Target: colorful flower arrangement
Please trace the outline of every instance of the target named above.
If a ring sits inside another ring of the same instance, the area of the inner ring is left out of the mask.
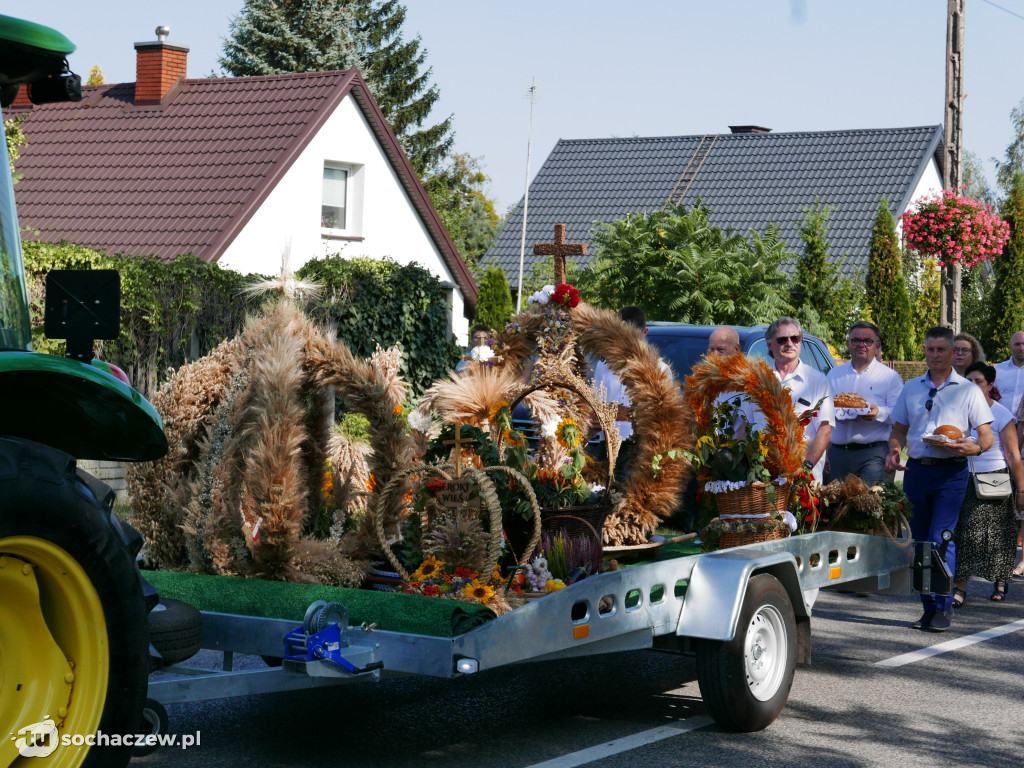
[[[402,585],[401,591],[410,594],[419,594],[430,597],[439,597],[486,604],[495,596],[495,585],[499,588],[504,582],[497,567],[492,575],[489,583],[480,582],[480,573],[465,566],[453,566],[429,554],[422,562],[416,571],[411,574],[410,580]]]
[[[920,254],[938,257],[940,266],[947,262],[958,263],[970,267],[1001,254],[1010,234],[1009,225],[986,203],[963,196],[951,190],[944,191],[918,202],[914,210],[908,210],[901,217],[906,245]]]

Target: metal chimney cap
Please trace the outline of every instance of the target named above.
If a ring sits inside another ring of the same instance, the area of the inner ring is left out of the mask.
[[[170,32],[170,26],[162,25],[155,28],[155,33],[159,42],[166,42],[166,39]]]

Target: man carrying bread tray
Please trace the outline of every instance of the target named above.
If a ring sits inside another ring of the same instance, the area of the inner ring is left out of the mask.
[[[847,339],[849,361],[829,371],[827,378],[833,395],[836,423],[827,452],[831,478],[841,481],[851,474],[859,477],[870,487],[893,479],[893,474],[884,471],[892,424],[891,413],[903,388],[902,376],[875,358],[880,342],[880,329],[874,323],[858,320],[850,329]]]
[[[886,459],[886,471],[905,470],[904,490],[912,505],[911,529],[914,540],[940,542],[943,530],[955,530],[966,493],[969,474],[967,457],[979,455],[992,447],[993,437],[989,424],[994,420],[981,389],[955,372],[952,367],[954,334],[950,328],[934,327],[925,334],[925,356],[928,369],[925,375],[907,382],[892,412],[893,425],[889,441],[889,453]],[[943,631],[950,626],[952,615],[952,597],[921,592],[924,613],[912,627],[933,631]],[[950,541],[945,558],[950,574],[955,573],[955,545]],[[905,444],[908,450],[906,466],[900,465],[900,453]],[[972,429],[977,430],[977,442],[965,437]]]

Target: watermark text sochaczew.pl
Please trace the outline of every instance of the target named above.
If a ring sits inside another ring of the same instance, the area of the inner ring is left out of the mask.
[[[187,749],[201,744],[199,730],[193,734],[159,734],[149,733],[127,734],[109,734],[101,731],[91,734],[79,734],[59,733],[55,721],[49,718],[21,728],[10,736],[22,757],[46,757],[52,754],[60,747],[131,746],[154,746]]]

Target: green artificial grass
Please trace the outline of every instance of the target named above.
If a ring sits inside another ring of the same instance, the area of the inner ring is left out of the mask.
[[[143,576],[162,596],[188,603],[203,611],[290,620],[301,623],[309,605],[316,600],[339,602],[347,609],[349,624],[375,623],[382,630],[441,637],[452,637],[463,634],[495,618],[494,612],[486,606],[453,600],[428,597],[420,595],[291,583],[234,577],[202,575],[169,571],[143,571]]]

